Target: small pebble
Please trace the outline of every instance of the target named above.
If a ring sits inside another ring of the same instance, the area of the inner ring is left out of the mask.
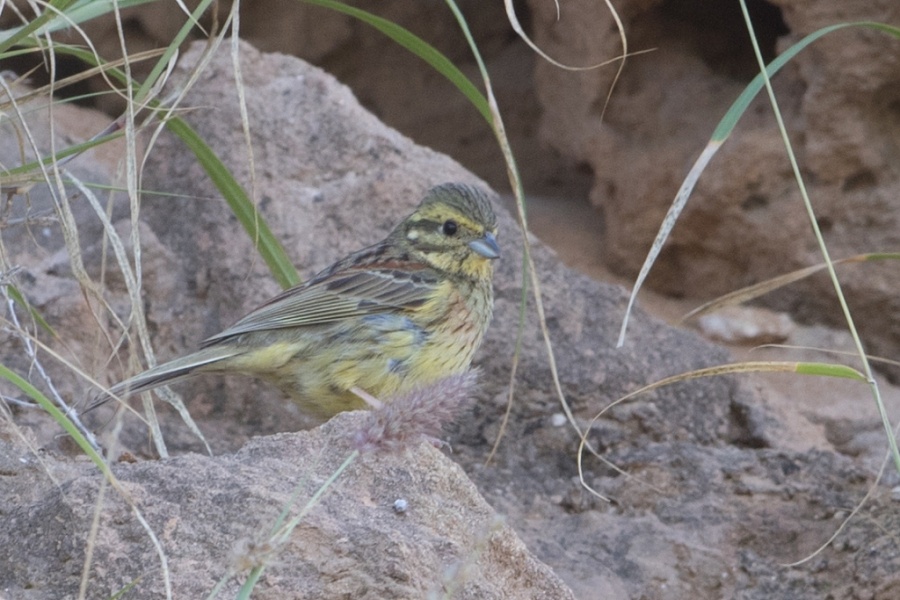
[[[748,306],[731,306],[701,317],[697,321],[697,327],[703,335],[714,340],[730,344],[753,345],[785,342],[794,329],[794,324],[787,314],[774,312],[763,308]]]

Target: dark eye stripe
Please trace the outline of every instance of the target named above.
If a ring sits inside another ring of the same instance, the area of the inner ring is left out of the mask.
[[[439,221],[430,219],[425,219],[417,221],[410,224],[409,230],[414,230],[424,232],[442,231],[442,229],[447,220],[443,220]],[[458,221],[453,220],[458,225]]]

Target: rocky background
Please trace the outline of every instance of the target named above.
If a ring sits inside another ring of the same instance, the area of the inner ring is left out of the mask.
[[[704,1],[625,0],[617,5],[633,52],[648,51],[630,58],[606,105],[617,65],[581,72],[565,71],[537,58],[511,30],[501,2],[460,1],[489,68],[529,193],[588,202],[595,208],[593,225],[602,241],[599,259],[610,272],[631,279],[636,273],[678,186],[724,113],[758,70],[737,2],[710,9]],[[780,105],[815,204],[817,219],[835,258],[898,248],[897,198],[900,191],[900,97],[898,40],[870,29],[851,28],[825,37],[798,55],[775,80]],[[760,97],[744,117],[735,134],[707,170],[650,279],[650,286],[670,296],[706,299],[821,260],[766,98]],[[443,77],[370,26],[319,7],[279,0],[259,0],[244,7],[241,35],[260,50],[292,54],[320,66],[351,87],[359,101],[383,121],[426,146],[451,155],[500,191],[508,189],[505,167],[492,136],[475,110]],[[520,20],[545,52],[569,66],[590,66],[622,54],[613,19],[603,3],[574,0],[557,10],[553,1],[514,2]],[[897,25],[900,8],[894,0],[747,1],[766,61],[817,29],[840,22],[873,21]],[[872,353],[896,356],[900,331],[896,318],[898,271],[888,264],[842,272],[848,296]],[[472,55],[449,10],[425,3],[368,1],[352,3],[408,28],[432,43],[478,82]],[[762,301],[802,322],[843,325],[830,282],[822,275]],[[181,23],[164,2],[123,12],[123,25],[133,53],[167,44]],[[100,53],[112,57],[122,52],[113,23],[91,22],[85,28]],[[106,93],[91,102],[112,113],[122,109],[120,98]],[[107,87],[99,78],[86,86],[94,92]],[[61,73],[78,67],[63,60]]]
[[[473,405],[449,434],[451,455],[421,445],[398,457],[377,455],[355,465],[279,551],[258,589],[260,597],[455,597],[566,598],[891,598],[900,593],[897,502],[890,490],[900,482],[891,470],[832,545],[799,566],[787,567],[825,544],[871,487],[887,443],[865,386],[791,377],[692,382],[653,392],[591,421],[610,401],[661,377],[732,360],[727,351],[639,312],[624,350],[613,349],[624,306],[624,291],[572,271],[539,243],[534,246],[564,391],[591,443],[627,475],[585,456],[585,481],[614,500],[609,504],[587,493],[577,479],[578,435],[563,422],[537,326],[526,327],[513,407],[497,456],[485,464],[505,411],[521,293],[521,238],[514,220],[504,214],[495,321],[480,357],[481,384]],[[499,3],[462,3],[488,61],[534,207],[534,225],[568,263],[609,277],[634,274],[681,179],[754,68],[738,15],[712,12],[700,3],[630,1],[620,6],[632,50],[657,49],[630,59],[601,119],[614,68],[572,74],[540,63],[511,32]],[[411,142],[380,119],[422,144],[450,154],[499,191],[508,188],[499,154],[481,117],[439,76],[367,27],[314,6],[258,2],[243,20],[243,36],[260,49],[293,53],[317,63],[353,88],[296,59],[242,47],[261,210],[304,275],[381,236],[436,182],[478,179],[453,161]],[[95,543],[88,597],[108,597],[139,577],[130,597],[159,597],[166,592],[159,557],[122,496],[138,505],[166,551],[175,597],[203,596],[231,568],[242,573],[265,553],[264,535],[300,481],[307,499],[341,461],[358,416],[344,417],[309,433],[261,437],[310,425],[274,391],[245,381],[202,380],[179,387],[216,456],[200,457],[203,447],[165,406],[160,411],[173,460],[155,460],[139,419],[113,420],[110,407],[87,416],[106,441],[115,437],[138,462],[114,467],[127,495],[107,490]],[[855,28],[838,33],[806,50],[776,80],[777,91],[833,255],[896,249],[900,97],[897,40]],[[145,299],[155,349],[162,359],[182,353],[278,290],[188,150],[166,133],[148,151],[142,188],[182,196],[144,194],[141,230]],[[818,260],[767,104],[758,102],[709,168],[651,279],[656,291],[701,300]],[[11,598],[56,598],[76,594],[101,480],[44,415],[12,404],[2,431],[0,590]],[[22,290],[62,336],[55,346],[103,382],[122,374],[73,278],[56,226],[43,227],[6,227],[2,236]],[[565,3],[558,22],[552,4],[533,2],[517,8],[539,44],[558,60],[584,66],[620,52],[610,16],[592,3]],[[222,51],[186,100],[190,121],[242,182],[250,180],[228,55]],[[750,3],[767,59],[821,25],[860,19],[899,23],[900,7],[883,2]],[[896,357],[896,267],[842,269],[868,349]],[[435,5],[396,2],[360,4],[415,30],[472,73],[468,52],[447,12]],[[808,281],[763,301],[804,323],[835,324],[833,295],[825,278]],[[108,300],[125,308],[123,281],[104,260],[100,224],[74,196],[88,272],[106,275]],[[157,44],[172,33],[171,14],[152,4],[125,19],[134,51]],[[109,122],[101,113],[59,107],[54,115],[59,139],[86,139]],[[72,163],[72,172],[90,182],[116,182],[121,149],[107,148]],[[776,339],[843,349],[846,336],[819,326],[780,329]],[[17,338],[0,339],[1,362],[20,373],[35,373]],[[83,379],[49,364],[62,394],[80,402],[92,393]],[[14,211],[41,211],[47,198],[38,185]],[[32,122],[41,147],[49,147],[48,117],[35,111]],[[130,228],[121,198],[113,198],[113,214],[122,232]],[[2,164],[15,165],[17,148],[3,133]],[[674,304],[649,296],[646,304],[665,317]],[[891,417],[900,415],[897,393],[884,386]],[[183,59],[174,82],[199,55],[196,46]],[[398,497],[410,501],[407,513],[391,509]]]

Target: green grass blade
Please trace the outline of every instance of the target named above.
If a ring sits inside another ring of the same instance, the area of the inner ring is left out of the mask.
[[[0,177],[0,183],[8,179],[17,179],[16,176],[30,174],[38,169],[39,165],[48,165],[79,154],[85,151],[117,138],[124,136],[124,132],[116,132],[107,135],[69,146],[59,151],[54,155],[46,156],[38,160],[32,161],[16,167],[3,171]]]
[[[221,193],[235,215],[248,233],[278,282],[284,289],[297,284],[301,280],[279,241],[275,237],[243,189],[219,158],[199,135],[184,121],[179,118],[169,118],[166,126],[189,147]]]
[[[52,0],[49,4],[48,8],[40,15],[30,22],[23,26],[0,32],[0,56],[8,49],[14,46],[34,33],[57,16],[59,12],[63,12],[73,4],[76,0]]]
[[[80,24],[102,16],[112,11],[114,6],[114,0],[67,0],[63,2],[50,3],[58,10],[47,10],[41,16],[25,25],[0,31],[0,52],[21,42],[32,35],[37,36],[70,28],[74,24]],[[133,7],[152,2],[158,0],[116,0],[120,10]]]
[[[328,8],[356,18],[374,27],[423,60],[444,76],[460,90],[471,102],[489,124],[493,123],[492,114],[487,100],[481,92],[454,64],[435,48],[408,30],[392,22],[362,10],[334,0],[302,0],[303,2]]]
[[[865,375],[858,370],[845,365],[828,363],[815,363],[799,362],[796,366],[796,373],[803,375],[823,376],[827,377],[849,379],[866,383],[868,380]]]
[[[198,26],[198,21],[200,17],[214,0],[202,0],[191,14],[189,19],[184,23],[157,62],[136,93],[134,97],[136,103],[140,104],[153,88],[171,60],[182,44],[193,29]]]
[[[5,287],[13,301],[27,311],[31,318],[43,329],[53,337],[58,337],[56,333],[50,325],[34,307],[30,305],[24,296],[15,285],[9,284]]]
[[[605,407],[594,419],[595,420],[616,405],[629,401],[642,394],[674,384],[703,378],[754,373],[790,373],[803,375],[820,376],[854,380],[867,384],[868,378],[858,370],[842,364],[833,363],[783,361],[746,361],[748,362],[730,363],[702,368],[664,378],[633,391],[619,398]]]
[[[767,66],[766,73],[770,79],[789,61],[811,44],[822,37],[836,31],[849,27],[864,27],[873,28],[900,38],[900,28],[874,22],[852,22],[833,25],[818,30],[808,35],[781,54]],[[764,86],[765,82],[763,75],[759,72],[732,105],[717,126],[712,135],[710,142],[724,142],[730,135],[751,102]]]
[[[258,212],[245,191],[215,153],[185,120],[175,117],[166,120],[166,126],[188,146],[225,199],[230,208],[241,223],[279,284],[285,289],[300,282],[300,277],[280,242],[274,236],[262,216]],[[121,132],[106,137],[76,145],[57,153],[57,159],[80,152],[114,136],[122,136]],[[64,51],[91,64],[96,64],[96,57],[91,53],[78,48],[68,47]],[[106,72],[111,78],[124,83],[125,77],[120,69],[112,68]],[[16,168],[10,173],[26,172],[28,167],[34,168],[37,163]],[[152,108],[160,107],[156,101],[149,103]]]
[[[72,422],[58,407],[36,388],[23,378],[0,363],[0,376],[8,380],[38,404],[56,420],[82,450],[86,454],[90,457],[104,475],[113,478],[108,466],[101,456],[96,452],[89,442]]]

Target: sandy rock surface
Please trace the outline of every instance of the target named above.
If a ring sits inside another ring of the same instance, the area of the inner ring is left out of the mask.
[[[29,483],[31,497],[7,506],[0,558],[0,587],[7,598],[73,598],[84,563],[85,541],[97,503],[102,503],[89,583],[89,597],[111,597],[134,582],[129,598],[165,598],[167,584],[176,598],[205,598],[221,579],[225,581],[220,594],[233,598],[250,569],[263,563],[268,567],[252,597],[263,598],[420,598],[448,593],[455,598],[572,598],[572,594],[548,566],[536,560],[509,526],[486,503],[458,465],[425,442],[398,454],[361,455],[328,487],[320,504],[312,498],[354,450],[349,442],[365,417],[363,413],[346,414],[313,431],[256,438],[237,453],[211,457],[192,453],[168,460],[121,463],[112,468],[121,493],[105,488],[102,497],[97,469],[84,461],[64,465],[47,456],[41,462],[23,448],[0,441],[0,455],[18,484]],[[290,515],[309,511],[284,542],[272,541],[283,509],[291,506]],[[136,513],[156,535],[167,557],[165,574],[156,548]],[[406,502],[404,511],[394,508],[398,501]],[[3,438],[15,437],[6,429]]]

